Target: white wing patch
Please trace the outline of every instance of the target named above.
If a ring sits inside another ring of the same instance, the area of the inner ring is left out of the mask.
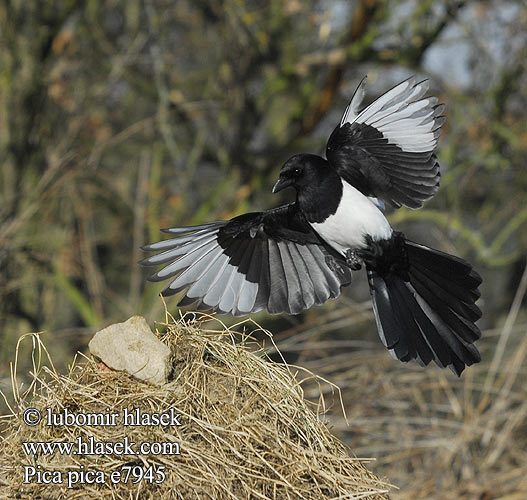
[[[436,146],[445,118],[441,115],[444,109],[444,105],[437,105],[438,101],[436,97],[423,98],[429,88],[429,84],[427,80],[416,83],[416,79],[414,75],[384,94],[360,112],[357,111],[364,94],[364,88],[365,78],[361,82],[345,112],[341,122],[341,126],[347,123],[357,123],[369,125],[376,129],[392,144],[396,145],[406,152],[431,152]]]
[[[140,264],[150,266],[165,264],[163,268],[149,278],[150,281],[172,280],[162,293],[172,295],[185,291],[179,305],[191,305],[198,310],[208,309],[222,313],[230,312],[237,317],[266,308],[272,313],[287,312],[294,315],[304,309],[338,296],[342,286],[351,280],[351,275],[339,277],[327,262],[327,256],[317,244],[299,244],[292,241],[269,238],[252,239],[248,238],[236,240],[233,236],[231,246],[222,247],[218,241],[219,233],[226,222],[217,222],[212,224],[187,228],[173,228],[164,231],[177,236],[172,239],[144,246],[144,251],[162,251],[145,259]],[[231,263],[234,254],[238,264]],[[246,236],[250,236],[250,230],[246,230]],[[240,266],[247,270],[241,273]]]
[[[347,107],[345,111],[341,120],[340,127],[345,123],[352,123],[358,115],[358,108],[364,99],[365,93],[364,89],[367,78],[366,75],[361,81],[355,92],[352,97],[350,103]]]

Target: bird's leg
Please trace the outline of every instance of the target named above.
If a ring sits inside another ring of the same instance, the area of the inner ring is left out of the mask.
[[[351,270],[360,270],[361,268],[362,258],[360,257],[357,249],[351,249],[351,248],[346,251],[346,261]]]

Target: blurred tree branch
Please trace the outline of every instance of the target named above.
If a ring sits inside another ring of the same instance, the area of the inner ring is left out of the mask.
[[[303,120],[295,138],[308,135],[325,115],[333,103],[334,99],[346,70],[351,61],[356,62],[362,61],[365,56],[355,50],[344,50],[338,61],[328,59],[325,63],[329,62],[329,73],[313,104],[307,108]],[[352,19],[348,32],[343,37],[342,44],[346,47],[353,47],[360,46],[361,42],[371,29],[373,30],[372,24],[374,20],[378,21],[386,15],[385,2],[378,0],[358,0],[353,10]],[[382,14],[376,17],[378,13]]]
[[[442,190],[424,211],[394,213],[394,223],[431,224],[444,238],[436,242],[462,254],[477,253],[481,263],[502,268],[511,276],[526,252],[525,213],[516,207],[525,192],[527,182],[519,167],[526,141],[521,124],[525,117],[525,54],[517,40],[522,32],[522,16],[500,25],[505,41],[511,41],[506,64],[499,66],[479,57],[487,39],[476,28],[507,12],[499,1],[439,0],[393,2],[388,0],[358,0],[354,2],[278,0],[180,1],[172,5],[161,0],[110,2],[64,0],[40,4],[0,1],[0,330],[24,331],[37,326],[53,328],[106,322],[109,317],[134,311],[158,311],[155,286],[145,287],[139,270],[129,271],[138,257],[137,243],[158,238],[157,227],[228,217],[278,203],[269,193],[272,177],[282,161],[295,152],[320,150],[332,124],[326,118],[342,104],[341,87],[375,68],[381,88],[411,71],[427,73],[426,56],[432,48],[441,48],[446,29],[473,22],[457,36],[475,55],[466,69],[471,81],[470,90],[444,84],[442,100],[449,104],[449,120],[441,144]],[[508,294],[496,292],[498,310]],[[521,5],[520,0],[507,0],[507,6]],[[127,300],[118,297],[127,289]]]

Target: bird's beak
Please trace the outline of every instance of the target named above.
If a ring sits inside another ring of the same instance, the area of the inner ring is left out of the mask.
[[[292,179],[291,179],[280,177],[274,186],[272,190],[273,195],[274,194],[280,191],[289,186],[293,183]]]

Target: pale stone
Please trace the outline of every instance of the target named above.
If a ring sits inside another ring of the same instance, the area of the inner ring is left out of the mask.
[[[114,370],[126,371],[139,379],[155,385],[161,385],[167,383],[170,370],[170,361],[171,355],[169,347],[162,343],[152,332],[145,319],[140,316],[133,316],[125,322],[111,325],[96,333],[89,343],[89,349],[92,355]]]

